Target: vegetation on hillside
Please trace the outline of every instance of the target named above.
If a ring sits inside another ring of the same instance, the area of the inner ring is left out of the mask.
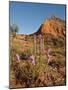
[[[28,87],[33,87],[46,86],[50,86],[65,85],[66,83],[66,75],[65,71],[66,67],[65,47],[65,29],[65,22],[62,20],[54,16],[49,19],[48,19],[44,22],[36,33],[29,35],[17,34],[16,37],[15,36],[13,40],[11,35],[10,38],[10,42],[11,40],[10,49],[10,88]]]

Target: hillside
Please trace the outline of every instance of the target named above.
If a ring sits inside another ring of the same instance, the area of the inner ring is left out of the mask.
[[[66,83],[66,75],[65,71],[66,67],[66,61],[65,52],[66,54],[65,46],[66,34],[65,25],[65,21],[61,20],[61,19],[54,16],[50,18],[45,20],[41,25],[38,30],[38,31],[30,35],[17,34],[15,37],[10,37],[11,44],[10,53],[10,74],[10,86],[11,88],[24,87],[31,87],[46,86],[50,86],[65,85]],[[18,58],[20,58],[20,62],[17,61],[16,55],[18,55]],[[34,58],[30,60],[30,57]],[[35,61],[30,61],[33,60]],[[15,82],[16,80],[16,84]]]
[[[45,34],[50,34],[56,37],[60,37],[58,36],[64,37],[65,35],[65,31],[66,33],[65,28],[65,22],[59,18],[58,18],[54,16],[49,19],[46,19],[42,25],[40,27],[37,33],[39,32]]]
[[[55,46],[60,46],[58,47],[63,46],[64,48],[65,42],[66,32],[65,28],[66,29],[65,25],[65,21],[64,21],[61,19],[54,16],[50,18],[45,20],[42,25],[41,25],[39,29],[35,34],[40,35],[38,34],[42,34],[44,38],[46,43],[53,44]]]

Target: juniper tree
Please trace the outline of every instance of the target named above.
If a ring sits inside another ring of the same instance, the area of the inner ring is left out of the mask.
[[[10,33],[14,38],[16,35],[17,32],[18,34],[19,29],[17,25],[15,24],[11,25],[10,26]]]

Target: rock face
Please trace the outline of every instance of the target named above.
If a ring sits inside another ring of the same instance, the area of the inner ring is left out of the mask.
[[[65,22],[62,20],[54,16],[52,17],[51,18],[44,21],[44,22],[40,27],[37,33],[40,33],[47,34],[51,35],[55,37],[64,37],[65,35]]]
[[[53,46],[61,47],[65,47],[65,42],[66,32],[65,28],[66,30],[65,21],[61,19],[54,16],[50,18],[45,20],[43,23],[42,25],[41,23],[41,25],[37,32],[33,33],[36,34],[37,37],[41,35],[40,34],[43,36],[44,40],[45,44],[46,42],[47,47],[48,45]]]

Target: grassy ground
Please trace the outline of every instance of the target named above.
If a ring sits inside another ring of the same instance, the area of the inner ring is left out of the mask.
[[[47,44],[46,40],[44,40],[44,52],[45,50],[48,46],[50,47],[52,51],[51,53],[55,59],[54,62],[55,60],[54,64],[52,61],[52,64],[49,65],[48,63],[48,59],[47,54],[40,51],[39,43],[40,41],[37,37],[37,49],[35,54],[34,48],[34,44],[33,37],[31,36],[26,37],[26,36],[17,35],[15,38],[12,38],[10,37],[11,42],[10,47],[11,45],[10,50],[10,88],[26,87],[32,87],[47,86],[65,85],[66,80],[65,77],[66,77],[65,72],[65,47],[63,44],[61,48],[59,44],[59,46],[51,44],[52,43]],[[28,60],[21,59],[19,63],[17,62],[16,58],[15,54],[16,56],[16,53],[22,56],[23,56],[23,54],[27,56],[32,55],[36,56],[35,57],[35,60],[36,64],[34,65]]]

